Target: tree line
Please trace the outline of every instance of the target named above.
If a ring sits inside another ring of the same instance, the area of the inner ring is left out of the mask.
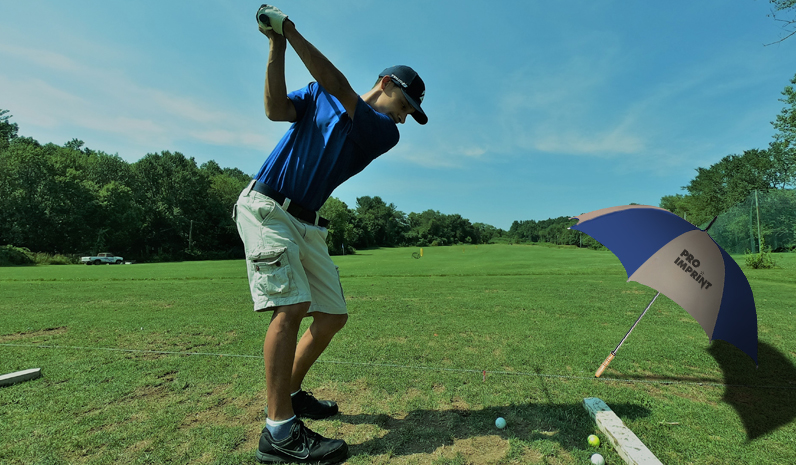
[[[151,153],[131,164],[119,157],[85,147],[84,141],[74,139],[62,145],[40,143],[32,138],[20,136],[18,124],[13,122],[8,110],[0,110],[0,243],[51,254],[78,255],[110,251],[131,260],[152,261],[198,259],[241,258],[244,253],[231,212],[239,194],[253,177],[236,168],[222,168],[215,160],[198,165],[195,159],[176,152]],[[501,236],[506,232],[484,223],[473,223],[457,214],[445,214],[431,210],[407,215],[378,197],[357,197],[354,209],[332,196],[322,208],[321,215],[330,219],[328,243],[331,254],[352,253],[357,249],[376,247],[453,245],[463,243],[481,244]]]
[[[232,205],[250,177],[236,168],[222,168],[213,161],[198,166],[195,160],[169,151],[147,155],[131,164],[119,157],[85,147],[82,141],[74,139],[61,146],[52,143],[42,144],[32,138],[18,136],[18,127],[3,110],[0,121],[0,244],[10,244],[37,252],[68,255],[110,251],[135,260],[168,260],[194,257],[217,258],[242,254],[235,224],[231,220]]]
[[[507,235],[513,242],[522,243],[549,243],[559,245],[566,245],[599,249],[603,247],[600,243],[593,239],[589,236],[576,230],[571,230],[568,228],[579,222],[567,216],[538,221],[534,220],[518,221],[514,221],[509,230]]]
[[[331,254],[340,254],[351,253],[358,248],[409,246],[441,246],[461,244],[484,244],[505,236],[506,232],[493,226],[482,223],[472,223],[458,214],[446,214],[433,210],[427,210],[421,213],[403,213],[392,203],[388,204],[378,196],[364,196],[356,199],[356,204],[353,209],[337,198],[331,197],[320,210],[320,214],[330,220],[327,242]]]

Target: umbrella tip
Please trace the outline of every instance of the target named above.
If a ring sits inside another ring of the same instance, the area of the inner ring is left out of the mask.
[[[703,231],[707,232],[714,223],[718,217],[718,215],[716,215],[711,221],[708,225]]]

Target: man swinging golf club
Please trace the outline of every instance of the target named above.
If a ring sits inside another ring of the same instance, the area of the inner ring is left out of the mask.
[[[322,419],[337,414],[337,404],[331,401],[320,401],[302,389],[302,381],[310,368],[347,321],[347,310],[337,270],[328,253],[326,242],[328,221],[316,213],[336,187],[365,168],[370,162],[396,145],[399,139],[397,124],[403,124],[410,113],[421,125],[428,120],[421,106],[425,91],[425,84],[411,67],[397,66],[385,69],[372,89],[360,96],[352,88],[341,72],[298,32],[294,23],[276,7],[263,4],[257,12],[258,27],[270,42],[264,93],[265,113],[270,120],[293,123],[251,182],[241,193],[233,213],[245,247],[249,281],[255,311],[273,311],[264,344],[264,354],[267,389],[267,422],[262,432],[256,457],[261,462],[337,463],[348,456],[348,447],[344,441],[329,439],[311,431],[298,418]],[[299,90],[287,94],[284,71],[285,55],[288,41],[316,81]],[[297,343],[298,330],[304,316],[313,316],[312,324]]]

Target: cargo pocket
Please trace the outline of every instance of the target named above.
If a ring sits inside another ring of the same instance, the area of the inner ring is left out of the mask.
[[[249,257],[253,267],[254,275],[254,287],[256,291],[267,297],[277,297],[289,295],[292,290],[292,271],[287,256],[287,248],[264,249]]]

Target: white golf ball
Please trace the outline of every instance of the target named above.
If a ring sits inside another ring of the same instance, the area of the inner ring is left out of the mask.
[[[590,459],[592,464],[597,465],[604,465],[605,463],[604,459],[602,455],[598,453],[596,453],[592,455]]]
[[[507,424],[506,420],[502,417],[498,417],[495,422],[495,426],[500,429],[501,429],[505,428]]]

